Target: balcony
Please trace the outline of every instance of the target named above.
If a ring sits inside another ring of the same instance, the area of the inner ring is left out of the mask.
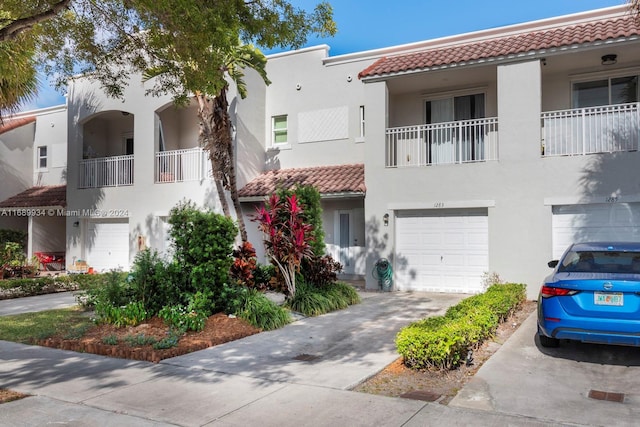
[[[211,168],[208,156],[208,152],[201,148],[193,148],[159,152],[157,152],[155,158],[155,183],[169,183],[193,181],[200,181],[211,177]]]
[[[133,155],[123,155],[117,156],[80,160],[79,164],[79,179],[78,188],[83,189],[90,188],[113,187],[133,185],[134,167],[134,162]]]
[[[542,114],[542,155],[546,157],[555,156],[566,156],[633,151],[638,151],[640,142],[640,103],[614,105],[546,112]]]
[[[484,118],[441,123],[391,128],[386,129],[386,167],[416,167],[433,165],[454,164],[489,161],[498,159],[498,118]]]

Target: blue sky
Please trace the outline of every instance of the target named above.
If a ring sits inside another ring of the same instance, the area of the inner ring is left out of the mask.
[[[331,47],[330,52],[331,56],[396,45],[525,22],[578,12],[624,4],[626,0],[444,0],[327,0],[332,4],[338,32],[333,38],[323,39],[314,38],[308,41],[307,46],[326,43]],[[65,101],[62,95],[49,86],[46,77],[42,77],[38,99],[23,109],[28,110],[61,104]],[[290,0],[296,6],[309,10],[320,0]],[[278,48],[264,53],[275,53],[283,50]]]

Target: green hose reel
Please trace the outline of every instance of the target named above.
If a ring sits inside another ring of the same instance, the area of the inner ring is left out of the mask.
[[[382,291],[388,292],[392,290],[393,282],[393,274],[391,264],[387,259],[383,258],[378,260],[375,264],[374,269],[372,273],[374,278],[378,281],[379,286]]]

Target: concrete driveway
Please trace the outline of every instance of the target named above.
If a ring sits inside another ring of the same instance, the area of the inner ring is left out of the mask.
[[[515,414],[562,423],[608,426],[637,426],[640,419],[640,348],[599,345],[562,341],[559,348],[542,348],[536,337],[536,313],[534,312],[501,348],[485,363],[474,377],[451,402],[449,406],[472,408],[507,414]],[[612,401],[622,396],[622,402]],[[600,400],[595,397],[603,397],[611,400]]]

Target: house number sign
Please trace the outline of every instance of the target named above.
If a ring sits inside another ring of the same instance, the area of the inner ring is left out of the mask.
[[[434,208],[443,208],[445,205],[445,203],[443,202],[435,202],[433,205]]]

